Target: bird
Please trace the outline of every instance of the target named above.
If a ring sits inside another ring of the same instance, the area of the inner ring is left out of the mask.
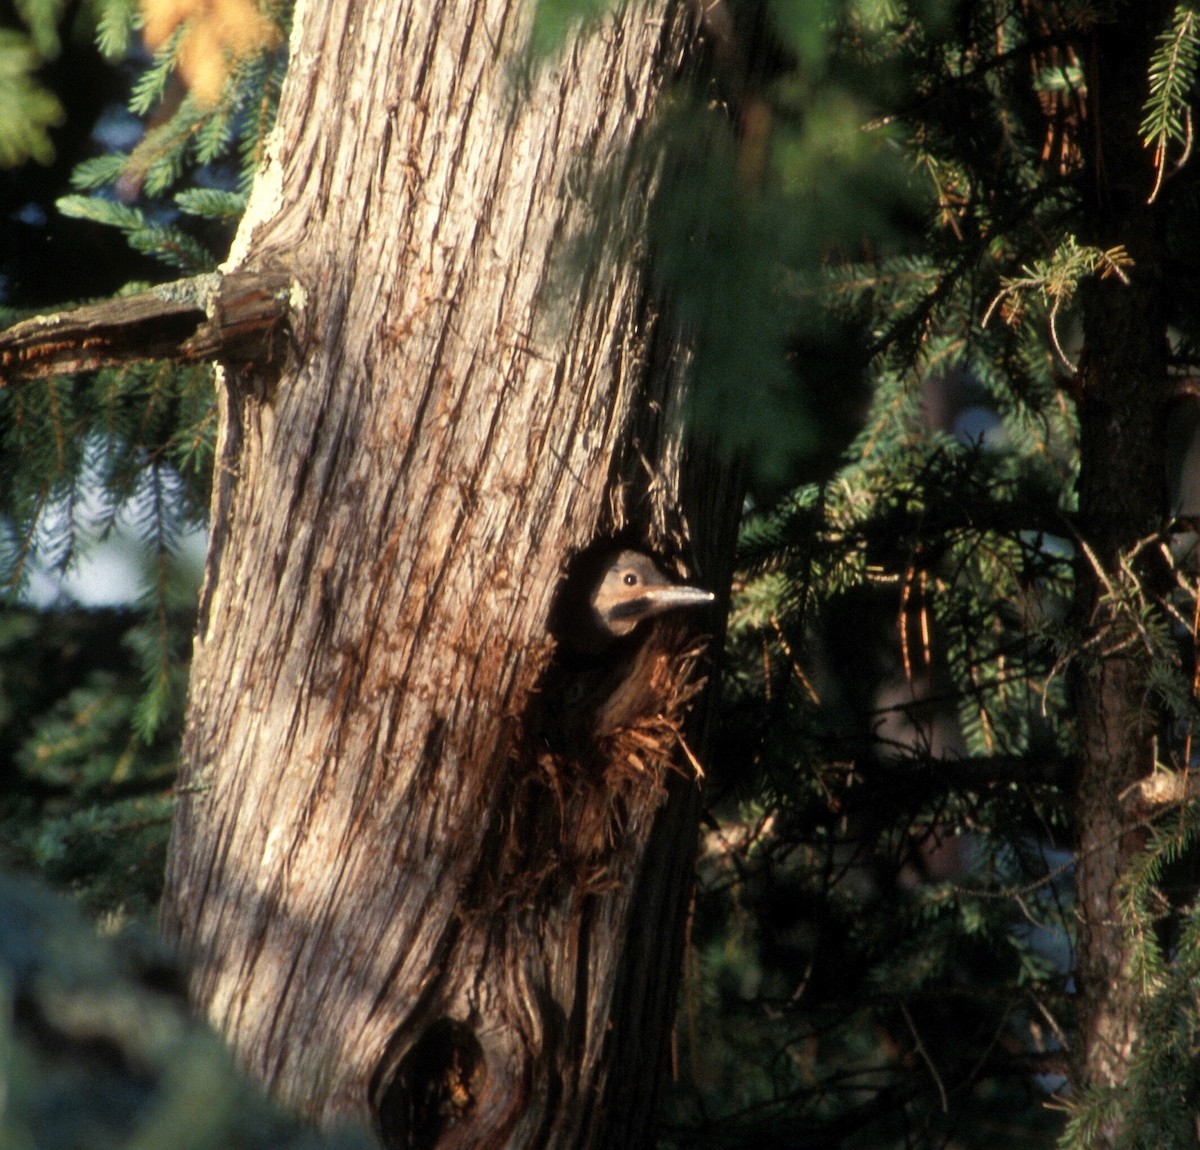
[[[618,728],[661,701],[655,699],[655,670],[664,653],[640,640],[639,630],[651,619],[679,609],[690,610],[714,603],[714,593],[692,584],[672,582],[649,553],[629,548],[593,548],[577,555],[569,565],[551,612],[551,630],[559,646],[538,687],[538,716],[532,724],[543,748],[581,761],[593,753],[595,739]]]
[[[570,664],[581,660],[588,664],[629,647],[635,632],[644,621],[677,608],[691,608],[707,605],[715,599],[713,593],[692,585],[672,582],[648,553],[628,548],[608,550],[592,548],[576,556],[569,565],[550,612],[550,631],[559,642],[559,656]]]
[[[712,592],[692,585],[672,583],[648,554],[627,549],[619,552],[609,560],[600,573],[589,599],[593,634],[610,642],[629,635],[645,620],[674,609],[701,606],[711,603],[716,598]]]

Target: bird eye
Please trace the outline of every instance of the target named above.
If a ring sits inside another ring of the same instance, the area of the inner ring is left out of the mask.
[[[623,579],[623,583],[627,586],[635,586],[639,581],[637,574],[631,571],[624,574]]]

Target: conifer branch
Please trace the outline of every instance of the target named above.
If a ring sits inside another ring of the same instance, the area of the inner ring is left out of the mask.
[[[285,329],[289,313],[290,277],[281,271],[242,271],[224,275],[212,273],[157,286],[145,292],[25,320],[0,333],[0,387],[22,379],[34,379],[151,359],[167,359],[182,363],[215,361],[264,366],[279,360],[285,348]]]
[[[1164,181],[1173,172],[1168,172],[1168,148],[1173,143],[1180,145],[1183,153],[1174,166],[1175,172],[1184,167],[1192,148],[1192,116],[1189,102],[1193,94],[1200,55],[1200,35],[1197,28],[1197,12],[1191,4],[1178,4],[1173,17],[1172,28],[1159,36],[1157,49],[1149,64],[1150,95],[1146,102],[1141,132],[1145,146],[1154,148],[1155,183],[1147,202],[1154,203]]]

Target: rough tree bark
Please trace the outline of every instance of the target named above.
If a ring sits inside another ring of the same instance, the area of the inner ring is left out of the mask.
[[[695,831],[697,786],[680,733],[697,656],[679,623],[658,627],[625,666],[619,706],[597,706],[582,741],[557,712],[577,705],[546,628],[566,559],[598,538],[619,537],[688,563],[707,586],[721,585],[739,504],[731,483],[684,447],[677,420],[681,376],[668,326],[657,318],[643,268],[645,211],[655,178],[646,129],[689,36],[687,20],[656,5],[606,17],[546,69],[521,63],[530,6],[519,0],[300,2],[269,169],[259,178],[232,266],[286,271],[295,282],[292,359],[277,379],[226,373],[212,525],[162,923],[193,963],[193,993],[254,1073],[317,1120],[367,1116],[388,1146],[636,1146],[646,1139],[671,1016]]]
[[[1170,24],[1171,3],[1121,6],[1120,17],[1098,25],[1090,48],[1087,170],[1082,181],[1092,229],[1089,241],[1107,249],[1122,244],[1134,261],[1128,285],[1113,277],[1092,284],[1084,296],[1085,359],[1081,367],[1079,523],[1088,550],[1078,559],[1076,613],[1088,641],[1074,678],[1079,755],[1076,801],[1078,923],[1077,974],[1079,1015],[1073,1057],[1075,1086],[1122,1087],[1138,1033],[1138,1004],[1144,991],[1130,967],[1131,945],[1119,906],[1119,885],[1135,853],[1144,846],[1144,813],[1121,799],[1154,770],[1156,715],[1148,682],[1149,663],[1139,644],[1125,641],[1131,634],[1130,618],[1110,592],[1139,595],[1151,603],[1163,590],[1164,568],[1155,566],[1156,549],[1141,546],[1160,526],[1164,509],[1162,415],[1169,396],[1167,322],[1163,293],[1161,205],[1147,203],[1155,182],[1151,152],[1141,145],[1139,126],[1148,89],[1148,67],[1155,33]],[[1105,1134],[1114,1143],[1118,1130]]]

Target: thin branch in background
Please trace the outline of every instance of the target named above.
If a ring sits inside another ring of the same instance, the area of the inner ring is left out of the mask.
[[[943,1113],[949,1113],[949,1101],[946,1089],[941,1077],[920,1036],[906,1004],[902,1000],[899,1005],[913,1038],[916,1051],[925,1063],[938,1090]]]

